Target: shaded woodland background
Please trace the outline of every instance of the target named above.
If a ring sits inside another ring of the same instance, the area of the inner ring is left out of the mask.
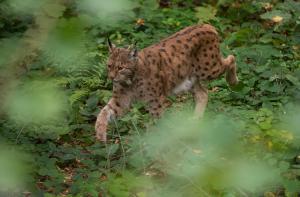
[[[259,1],[219,0],[211,1],[181,0],[116,0],[112,1],[98,0],[0,0],[0,179],[0,196],[196,196],[298,196],[300,191],[300,106],[300,3],[293,0],[263,0]],[[107,79],[106,64],[108,53],[106,39],[107,34],[115,44],[121,47],[136,43],[140,50],[183,28],[198,23],[210,23],[218,29],[222,41],[221,48],[224,55],[233,54],[237,57],[238,73],[241,84],[230,90],[223,77],[208,84],[210,101],[203,120],[196,120],[191,116],[193,101],[190,94],[169,98],[172,105],[163,118],[154,121],[146,112],[143,103],[136,103],[128,114],[111,124],[109,130],[109,141],[107,145],[94,141],[94,123],[97,114],[111,96],[112,83]]]

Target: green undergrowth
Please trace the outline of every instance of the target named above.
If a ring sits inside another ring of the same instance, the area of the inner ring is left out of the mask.
[[[292,0],[237,1],[233,0],[205,1],[199,5],[189,1],[174,1],[167,7],[159,7],[157,1],[117,1],[113,3],[91,0],[81,2],[76,0],[67,2],[42,0],[39,5],[31,1],[24,3],[19,0],[0,0],[0,78],[0,87],[4,93],[0,116],[0,196],[21,196],[29,194],[35,196],[205,196],[298,196],[300,191],[300,130],[299,125],[300,115],[300,3]],[[136,42],[140,50],[183,28],[198,23],[210,23],[217,28],[222,42],[221,47],[224,56],[234,54],[237,60],[239,84],[230,88],[223,77],[208,84],[209,101],[203,120],[196,119],[192,116],[194,104],[190,94],[169,98],[171,106],[160,120],[152,119],[142,103],[135,103],[130,111],[110,124],[108,133],[109,141],[105,144],[95,141],[94,124],[97,115],[112,95],[112,83],[107,78],[106,62],[108,55],[106,40],[107,34],[117,46],[127,46]]]

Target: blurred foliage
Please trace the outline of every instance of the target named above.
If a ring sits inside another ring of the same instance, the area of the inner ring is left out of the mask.
[[[300,108],[300,3],[294,0],[264,0],[260,1],[218,0],[168,0],[164,1],[150,0],[115,0],[111,1],[97,0],[39,0],[0,0],[0,131],[0,196],[140,196],[297,196],[300,192],[300,132],[299,128]],[[177,98],[170,98],[172,106],[161,120],[153,120],[145,111],[143,104],[136,102],[130,112],[110,125],[109,132],[110,141],[106,145],[94,141],[94,123],[97,114],[110,98],[112,85],[107,79],[106,64],[108,53],[106,42],[107,34],[117,46],[128,46],[136,41],[140,50],[185,27],[198,23],[211,23],[218,29],[222,41],[221,48],[224,55],[233,54],[237,57],[238,73],[241,83],[233,89],[228,88],[223,78],[209,83],[210,99],[204,120],[196,120],[190,115],[193,108],[191,95],[183,95]]]

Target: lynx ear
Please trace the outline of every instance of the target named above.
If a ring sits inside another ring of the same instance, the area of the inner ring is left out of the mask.
[[[109,36],[107,36],[107,41],[109,49],[109,52],[112,53],[115,47],[115,45],[111,43],[110,38],[109,40]]]
[[[135,48],[131,50],[130,55],[130,59],[135,59],[133,60],[137,59],[138,53],[138,52],[137,48]]]
[[[138,51],[136,46],[137,42],[135,42],[135,45],[134,43],[133,48],[130,53],[130,58],[132,59],[136,59],[138,55]]]

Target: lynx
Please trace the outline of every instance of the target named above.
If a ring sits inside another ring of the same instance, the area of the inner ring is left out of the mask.
[[[220,52],[218,34],[214,27],[207,24],[187,27],[158,43],[138,51],[137,49],[117,48],[108,40],[109,50],[110,55],[107,63],[108,69],[108,76],[113,82],[113,92],[112,97],[107,104],[98,115],[95,126],[96,132],[96,138],[102,141],[106,141],[106,133],[108,124],[112,119],[122,115],[127,110],[130,108],[132,102],[137,101],[142,101],[147,104],[147,108],[152,116],[159,117],[166,107],[166,100],[167,96],[183,92],[190,91],[194,94],[195,105],[195,114],[200,117],[202,116],[208,101],[208,92],[201,82],[213,80],[226,72],[226,80],[230,85],[234,85],[238,83],[235,60],[233,54],[224,59]]]

